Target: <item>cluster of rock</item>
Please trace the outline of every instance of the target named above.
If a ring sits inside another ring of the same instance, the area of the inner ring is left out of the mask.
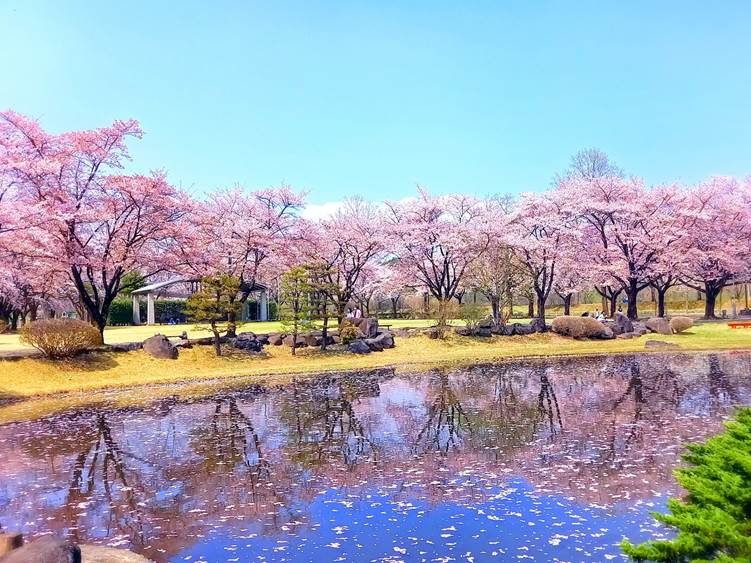
[[[327,347],[332,350],[348,351],[358,354],[365,354],[395,347],[394,335],[392,331],[379,329],[378,320],[374,318],[347,319],[354,326],[354,338],[344,343],[339,330],[335,329],[327,332],[326,341]],[[324,340],[323,331],[314,331],[306,334],[299,334],[295,339],[293,335],[284,333],[273,333],[268,335],[268,344],[278,346],[285,345],[291,347],[294,342],[296,348],[313,347],[322,347]]]
[[[679,333],[693,326],[693,320],[688,317],[673,317],[669,319],[661,317],[653,317],[643,322],[633,321],[622,313],[617,312],[613,319],[608,319],[604,321],[599,321],[592,317],[586,317],[564,316],[555,318],[552,322],[552,331],[558,334],[575,338],[609,339],[618,338],[626,339],[638,337],[650,333],[669,335]]]
[[[536,318],[527,324],[518,323],[504,324],[495,323],[492,319],[485,319],[479,322],[477,328],[463,327],[455,327],[454,332],[459,335],[467,336],[490,337],[494,335],[501,336],[528,335],[547,331],[550,327],[541,319]],[[434,337],[430,331],[427,336],[438,338],[437,331]]]

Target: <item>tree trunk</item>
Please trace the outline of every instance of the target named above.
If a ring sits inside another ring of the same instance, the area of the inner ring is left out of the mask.
[[[537,317],[543,320],[545,319],[546,301],[546,296],[538,294],[537,301]]]
[[[715,308],[716,306],[716,300],[722,289],[723,285],[719,285],[712,283],[707,283],[705,286],[705,310],[704,319],[717,319]]]
[[[563,296],[564,314],[566,316],[570,316],[571,303],[573,295],[574,294],[569,294],[564,297]]]
[[[637,280],[633,279],[629,279],[629,285],[626,289],[628,301],[627,315],[629,319],[634,320],[638,319],[637,299],[639,291]]]
[[[533,298],[529,298],[528,309],[528,317],[533,319],[535,315],[534,300]]]
[[[491,304],[492,314],[495,324],[500,324],[500,299],[494,297],[490,299]]]
[[[391,301],[393,318],[396,319],[398,315],[398,302],[399,298],[398,296],[395,298],[391,297],[390,299]]]
[[[665,317],[665,300],[667,288],[656,288],[657,296],[657,313],[658,317]]]
[[[235,311],[228,311],[228,321],[226,335],[231,338],[236,337],[236,326],[237,316]]]
[[[222,356],[221,345],[221,337],[219,332],[216,328],[216,324],[212,320],[211,324],[211,328],[214,336],[214,345],[216,356]]]
[[[328,328],[328,322],[329,318],[327,313],[323,317],[322,337],[321,350],[327,350]]]

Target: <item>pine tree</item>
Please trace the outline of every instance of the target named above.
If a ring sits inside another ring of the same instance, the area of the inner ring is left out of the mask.
[[[622,545],[624,552],[635,560],[673,562],[698,561],[751,562],[751,408],[739,409],[735,420],[727,423],[725,431],[701,444],[688,445],[689,452],[683,458],[690,466],[674,471],[678,482],[688,493],[686,500],[671,499],[667,502],[670,514],[653,513],[655,519],[679,530],[675,540],[649,542],[636,546],[625,540]]]
[[[282,328],[292,336],[292,344],[291,349],[292,355],[296,355],[297,339],[300,333],[314,328],[313,318],[314,314],[311,296],[313,289],[308,269],[302,265],[291,269],[282,276],[280,284],[281,312]]]
[[[227,330],[235,324],[232,320],[240,309],[240,303],[235,299],[240,289],[240,282],[238,278],[224,274],[204,277],[201,282],[201,288],[189,297],[186,304],[186,312],[189,318],[196,322],[209,322],[214,338],[214,344],[217,357],[221,355],[221,330]]]

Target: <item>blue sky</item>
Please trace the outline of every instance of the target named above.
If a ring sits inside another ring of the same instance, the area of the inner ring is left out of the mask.
[[[311,202],[322,203],[357,193],[374,200],[407,196],[418,182],[437,192],[463,191],[481,194],[544,189],[577,149],[594,146],[604,149],[620,166],[654,183],[679,179],[690,183],[715,173],[744,175],[750,172],[751,125],[750,2],[659,2],[267,2],[61,2],[0,0],[0,105],[31,115],[52,131],[97,127],[118,118],[138,118],[147,134],[131,151],[138,169],[165,168],[173,182],[195,193],[238,183],[254,188],[285,182],[310,192]]]

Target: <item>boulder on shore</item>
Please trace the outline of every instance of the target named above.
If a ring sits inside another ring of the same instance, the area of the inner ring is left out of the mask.
[[[295,348],[302,348],[307,347],[307,343],[305,338],[301,335],[297,335],[295,340],[293,335],[287,335],[283,340],[283,344],[291,348],[294,341],[295,345]]]
[[[661,317],[652,317],[644,323],[647,329],[652,332],[660,334],[669,335],[673,333],[670,323],[667,318]]]
[[[567,336],[577,338],[610,339],[616,338],[614,332],[606,325],[592,317],[559,316],[552,320],[552,331],[562,336]]]
[[[157,334],[143,341],[142,348],[146,353],[153,357],[161,359],[177,359],[179,354],[178,350],[169,340],[165,335]]]
[[[363,341],[374,351],[381,351],[388,348],[395,348],[394,338],[393,334],[387,331],[384,331],[374,338],[366,339]]]
[[[253,332],[242,332],[237,335],[234,342],[234,348],[244,350],[250,352],[261,352],[263,348],[263,345]]]
[[[537,332],[541,333],[547,331],[548,327],[546,324],[544,319],[538,318],[534,318],[529,324],[533,332]]]
[[[268,335],[268,343],[271,345],[277,346],[281,346],[283,343],[284,338],[286,335],[278,333],[273,333]]]
[[[616,312],[614,318],[613,326],[611,327],[614,333],[617,334],[629,333],[634,332],[634,324],[627,316],[620,312]]]
[[[48,563],[79,563],[82,561],[80,548],[55,537],[51,536],[43,536],[10,552],[2,558],[3,563],[27,563],[31,562]]]
[[[353,341],[349,345],[349,351],[356,354],[367,354],[371,353],[371,348],[364,340],[358,339]]]

